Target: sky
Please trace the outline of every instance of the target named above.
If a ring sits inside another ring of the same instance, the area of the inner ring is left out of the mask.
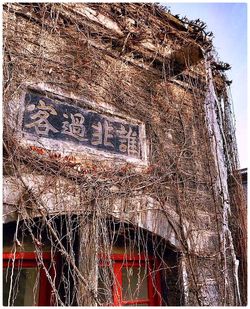
[[[231,87],[231,91],[236,122],[236,135],[241,169],[247,167],[247,3],[214,3],[173,3],[172,2],[166,3],[160,3],[166,6],[170,9],[172,14],[180,14],[180,17],[188,16],[186,18],[193,20],[199,18],[207,24],[207,30],[213,32],[214,36],[213,43],[221,61],[231,64],[232,69],[225,72],[229,80],[233,80]]]

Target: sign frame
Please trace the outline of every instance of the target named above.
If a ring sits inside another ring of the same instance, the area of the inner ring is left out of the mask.
[[[104,102],[92,102],[86,99],[75,96],[69,96],[60,91],[49,88],[36,85],[33,87],[25,87],[20,98],[20,111],[18,117],[18,130],[17,134],[22,146],[28,147],[31,146],[40,147],[46,150],[62,153],[64,155],[76,155],[80,160],[85,158],[97,160],[108,160],[126,162],[138,165],[139,166],[148,166],[148,145],[146,135],[145,124],[122,113],[116,108]],[[55,140],[51,138],[36,135],[26,131],[23,131],[23,119],[26,107],[25,102],[25,97],[28,92],[36,93],[55,101],[60,102],[65,102],[62,104],[84,110],[87,113],[93,113],[98,114],[105,119],[125,125],[138,126],[138,137],[140,145],[140,158],[126,154],[106,151],[108,150],[98,149],[85,145],[78,144],[68,140]]]

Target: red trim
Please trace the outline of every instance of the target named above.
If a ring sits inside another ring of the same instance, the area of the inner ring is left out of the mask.
[[[46,275],[46,273],[44,269],[41,269],[40,272],[40,282],[39,297],[38,306],[48,306],[50,305],[51,295],[51,287]]]
[[[121,306],[122,302],[122,265],[119,263],[115,263],[113,267],[115,276],[115,282],[113,288],[113,292],[114,306]]]
[[[36,252],[17,252],[15,253],[3,253],[3,267],[6,268],[9,266],[12,267],[14,261],[14,267],[18,267],[19,265],[23,268],[37,268],[40,272],[39,291],[38,302],[38,306],[51,306],[51,295],[52,289],[48,280],[45,270],[38,265],[38,257]],[[48,269],[50,265],[51,258],[51,254],[49,252],[45,252],[41,254],[46,268]],[[49,271],[52,278],[55,274],[53,266]]]
[[[113,254],[109,255],[105,254],[99,254],[99,259],[104,260],[109,259],[113,260],[132,261],[145,261],[145,260],[149,261],[153,261],[154,259],[151,255],[150,257],[143,254]]]
[[[148,279],[148,291],[150,303],[150,304],[148,305],[153,306],[155,305],[154,290],[153,285],[152,274],[153,268],[152,270],[152,266],[149,262],[148,269],[149,274]]]
[[[3,259],[8,259],[10,260],[14,258],[17,259],[30,260],[28,259],[33,260],[37,258],[37,253],[35,252],[18,252],[14,253],[3,253]],[[42,254],[43,260],[50,260],[51,258],[51,254],[49,252],[45,252],[43,253]]]
[[[138,255],[126,254],[111,254],[109,258],[105,255],[100,254],[99,257],[100,261],[99,266],[102,267],[108,266],[112,266],[114,272],[115,278],[115,282],[113,286],[113,306],[117,306],[139,304],[147,304],[150,306],[161,306],[161,298],[159,292],[161,295],[161,285],[160,280],[159,261],[151,256],[149,257],[142,254]],[[122,268],[128,266],[132,267],[136,267],[143,266],[147,267],[148,275],[148,299],[141,299],[129,300],[127,301],[122,299]],[[153,268],[154,263],[156,267],[156,269]],[[109,263],[111,259],[113,263]],[[154,290],[157,289],[158,293]]]

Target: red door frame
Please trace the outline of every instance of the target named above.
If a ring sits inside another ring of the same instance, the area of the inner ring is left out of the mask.
[[[138,255],[122,254],[111,254],[111,260],[114,261],[113,268],[115,276],[115,282],[113,289],[114,306],[119,306],[140,303],[146,303],[152,306],[161,306],[161,296],[160,298],[161,290],[159,266],[159,261],[152,257],[147,257],[143,254]],[[148,299],[144,299],[127,301],[122,301],[122,267],[131,266],[139,266],[141,265],[147,266],[148,270]],[[14,267],[21,261],[23,267],[31,268],[38,267],[37,262],[37,254],[34,252],[19,252],[15,253],[3,253],[3,268],[11,267],[14,259]],[[38,302],[38,306],[48,306],[52,305],[50,301],[51,300],[52,290],[51,286],[47,278],[45,270],[41,267],[40,272],[40,285]],[[48,267],[51,261],[51,254],[45,251],[42,256],[45,266]],[[104,255],[99,256],[103,259],[99,265],[101,267],[106,265]],[[154,288],[152,272],[155,272],[155,289]],[[51,267],[50,274],[53,279],[54,273],[54,269]],[[154,262],[156,266],[156,269],[152,270],[152,265]],[[58,260],[56,256],[54,260]],[[155,292],[156,288],[158,292]]]
[[[3,253],[3,268],[12,267],[14,260],[14,267],[18,267],[18,262],[19,264],[21,260],[21,267],[26,268],[34,268],[38,267],[37,258],[37,254],[34,252],[18,252],[14,253]],[[51,304],[50,299],[51,301],[52,290],[51,286],[47,278],[45,270],[42,268],[40,268],[40,278],[38,302],[37,306],[50,306]],[[45,267],[49,267],[51,260],[51,255],[49,252],[45,252],[41,254],[45,265]],[[54,274],[54,270],[52,267],[49,272],[52,278],[53,278]]]
[[[113,306],[117,306],[139,304],[144,304],[146,303],[150,306],[161,306],[161,288],[159,266],[159,261],[155,258],[147,256],[143,254],[111,254],[110,258],[113,262],[114,260],[113,269],[115,277],[115,283],[113,287],[113,299],[114,301]],[[126,301],[122,300],[122,267],[130,266],[131,267],[142,266],[142,265],[147,267],[148,271],[148,299],[144,299],[132,300]],[[105,262],[105,256],[100,255],[101,260],[100,267],[108,265]],[[153,271],[152,264],[155,263],[156,267],[154,270],[154,280],[152,275]],[[156,281],[154,286],[153,281]],[[157,289],[157,292],[154,290]]]

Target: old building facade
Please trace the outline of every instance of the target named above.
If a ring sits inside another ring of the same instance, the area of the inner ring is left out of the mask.
[[[201,21],[179,20],[159,6],[150,4],[23,4],[13,3],[4,5],[3,19],[4,23],[4,207],[3,215],[4,231],[3,264],[4,268],[3,301],[5,305],[109,305],[120,306],[195,305],[241,305],[246,303],[245,290],[245,215],[240,211],[235,220],[236,229],[230,230],[231,210],[241,209],[242,191],[237,176],[237,155],[230,101],[227,95],[227,80],[224,72],[229,66],[217,61],[213,53],[212,39]],[[241,245],[237,249],[242,259],[240,265],[235,252],[235,240]],[[228,186],[230,176],[233,190]],[[244,220],[240,230],[236,228]]]

